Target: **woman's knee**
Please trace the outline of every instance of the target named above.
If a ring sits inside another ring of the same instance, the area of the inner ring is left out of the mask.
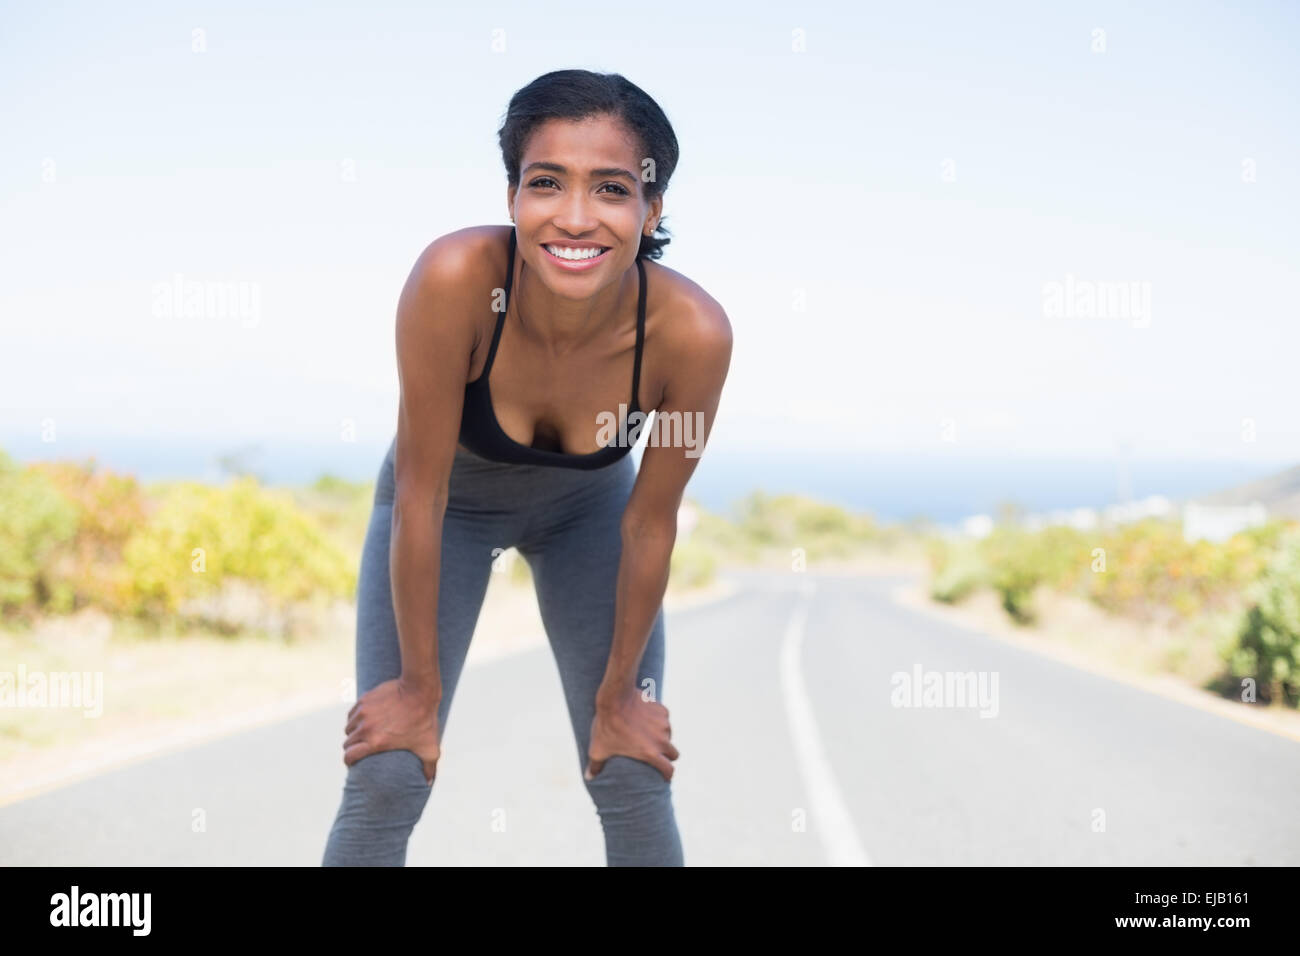
[[[414,825],[428,801],[432,788],[426,780],[421,759],[409,750],[379,751],[360,759],[349,767],[345,787],[345,798],[352,808],[369,818]]]
[[[668,805],[671,797],[671,784],[653,764],[623,755],[616,755],[607,759],[600,772],[592,779],[584,782],[602,817],[639,813],[651,808]]]
[[[607,864],[611,866],[684,866],[683,850],[671,800],[671,785],[653,764],[618,754],[608,759],[598,775],[585,783],[596,805],[605,834]]]

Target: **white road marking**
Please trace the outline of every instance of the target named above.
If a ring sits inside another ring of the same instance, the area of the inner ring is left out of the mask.
[[[801,600],[796,606],[784,635],[780,657],[781,681],[791,735],[804,785],[810,801],[810,813],[813,828],[820,837],[831,866],[871,866],[864,850],[821,742],[812,707],[803,678],[800,657],[808,603]],[[804,594],[812,593],[813,587],[805,587]]]

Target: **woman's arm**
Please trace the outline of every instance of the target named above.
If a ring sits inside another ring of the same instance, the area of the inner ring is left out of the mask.
[[[667,586],[681,498],[708,439],[730,364],[733,333],[722,308],[710,299],[696,308],[690,322],[684,321],[666,366],[673,370],[656,413],[654,433],[647,438],[637,478],[622,518],[622,548],[617,581],[615,622],[610,655],[597,698],[597,717],[593,726],[590,776],[598,773],[606,757],[616,749],[654,764],[671,779],[674,749],[652,753],[655,726],[636,727],[628,709],[635,706],[637,671]]]
[[[437,631],[442,529],[475,328],[464,318],[478,314],[472,302],[459,301],[467,289],[459,245],[449,235],[431,244],[417,261],[398,301],[396,339],[400,392],[395,458],[395,487],[390,563],[394,608],[401,649],[402,681],[426,700],[435,702],[441,699],[441,677],[438,665]]]
[[[426,779],[432,783],[441,749],[437,721],[442,694],[437,631],[442,529],[475,330],[473,318],[492,304],[469,278],[474,242],[454,233],[433,242],[419,257],[402,291],[397,308],[396,342],[400,395],[394,464],[394,497],[389,561],[393,604],[400,645],[401,675],[364,693],[349,713],[344,745],[346,765],[374,752],[409,749],[423,760]]]

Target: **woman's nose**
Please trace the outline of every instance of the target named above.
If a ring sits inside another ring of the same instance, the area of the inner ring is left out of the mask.
[[[555,219],[556,225],[571,235],[580,236],[595,227],[597,220],[591,205],[591,200],[583,192],[575,190],[565,197]]]

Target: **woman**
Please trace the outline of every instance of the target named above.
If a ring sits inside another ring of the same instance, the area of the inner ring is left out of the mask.
[[[662,607],[679,505],[712,424],[731,358],[731,325],[719,304],[687,278],[652,261],[662,255],[661,199],[679,157],[676,138],[663,112],[644,92],[619,75],[565,69],[543,75],[513,96],[499,138],[507,173],[511,226],[474,226],[440,237],[420,254],[398,302],[396,339],[401,393],[396,435],[380,471],[360,570],[357,625],[357,700],[345,723],[345,792],[324,853],[324,865],[404,865],[409,835],[428,801],[452,699],[497,553],[513,545],[531,568],[547,637],[558,664],[584,781],[602,819],[608,865],[683,865],[682,851],[669,793],[675,749],[662,693],[664,634]],[[640,416],[654,409],[658,420],[700,423],[695,447],[650,433],[638,470],[629,454]]]

